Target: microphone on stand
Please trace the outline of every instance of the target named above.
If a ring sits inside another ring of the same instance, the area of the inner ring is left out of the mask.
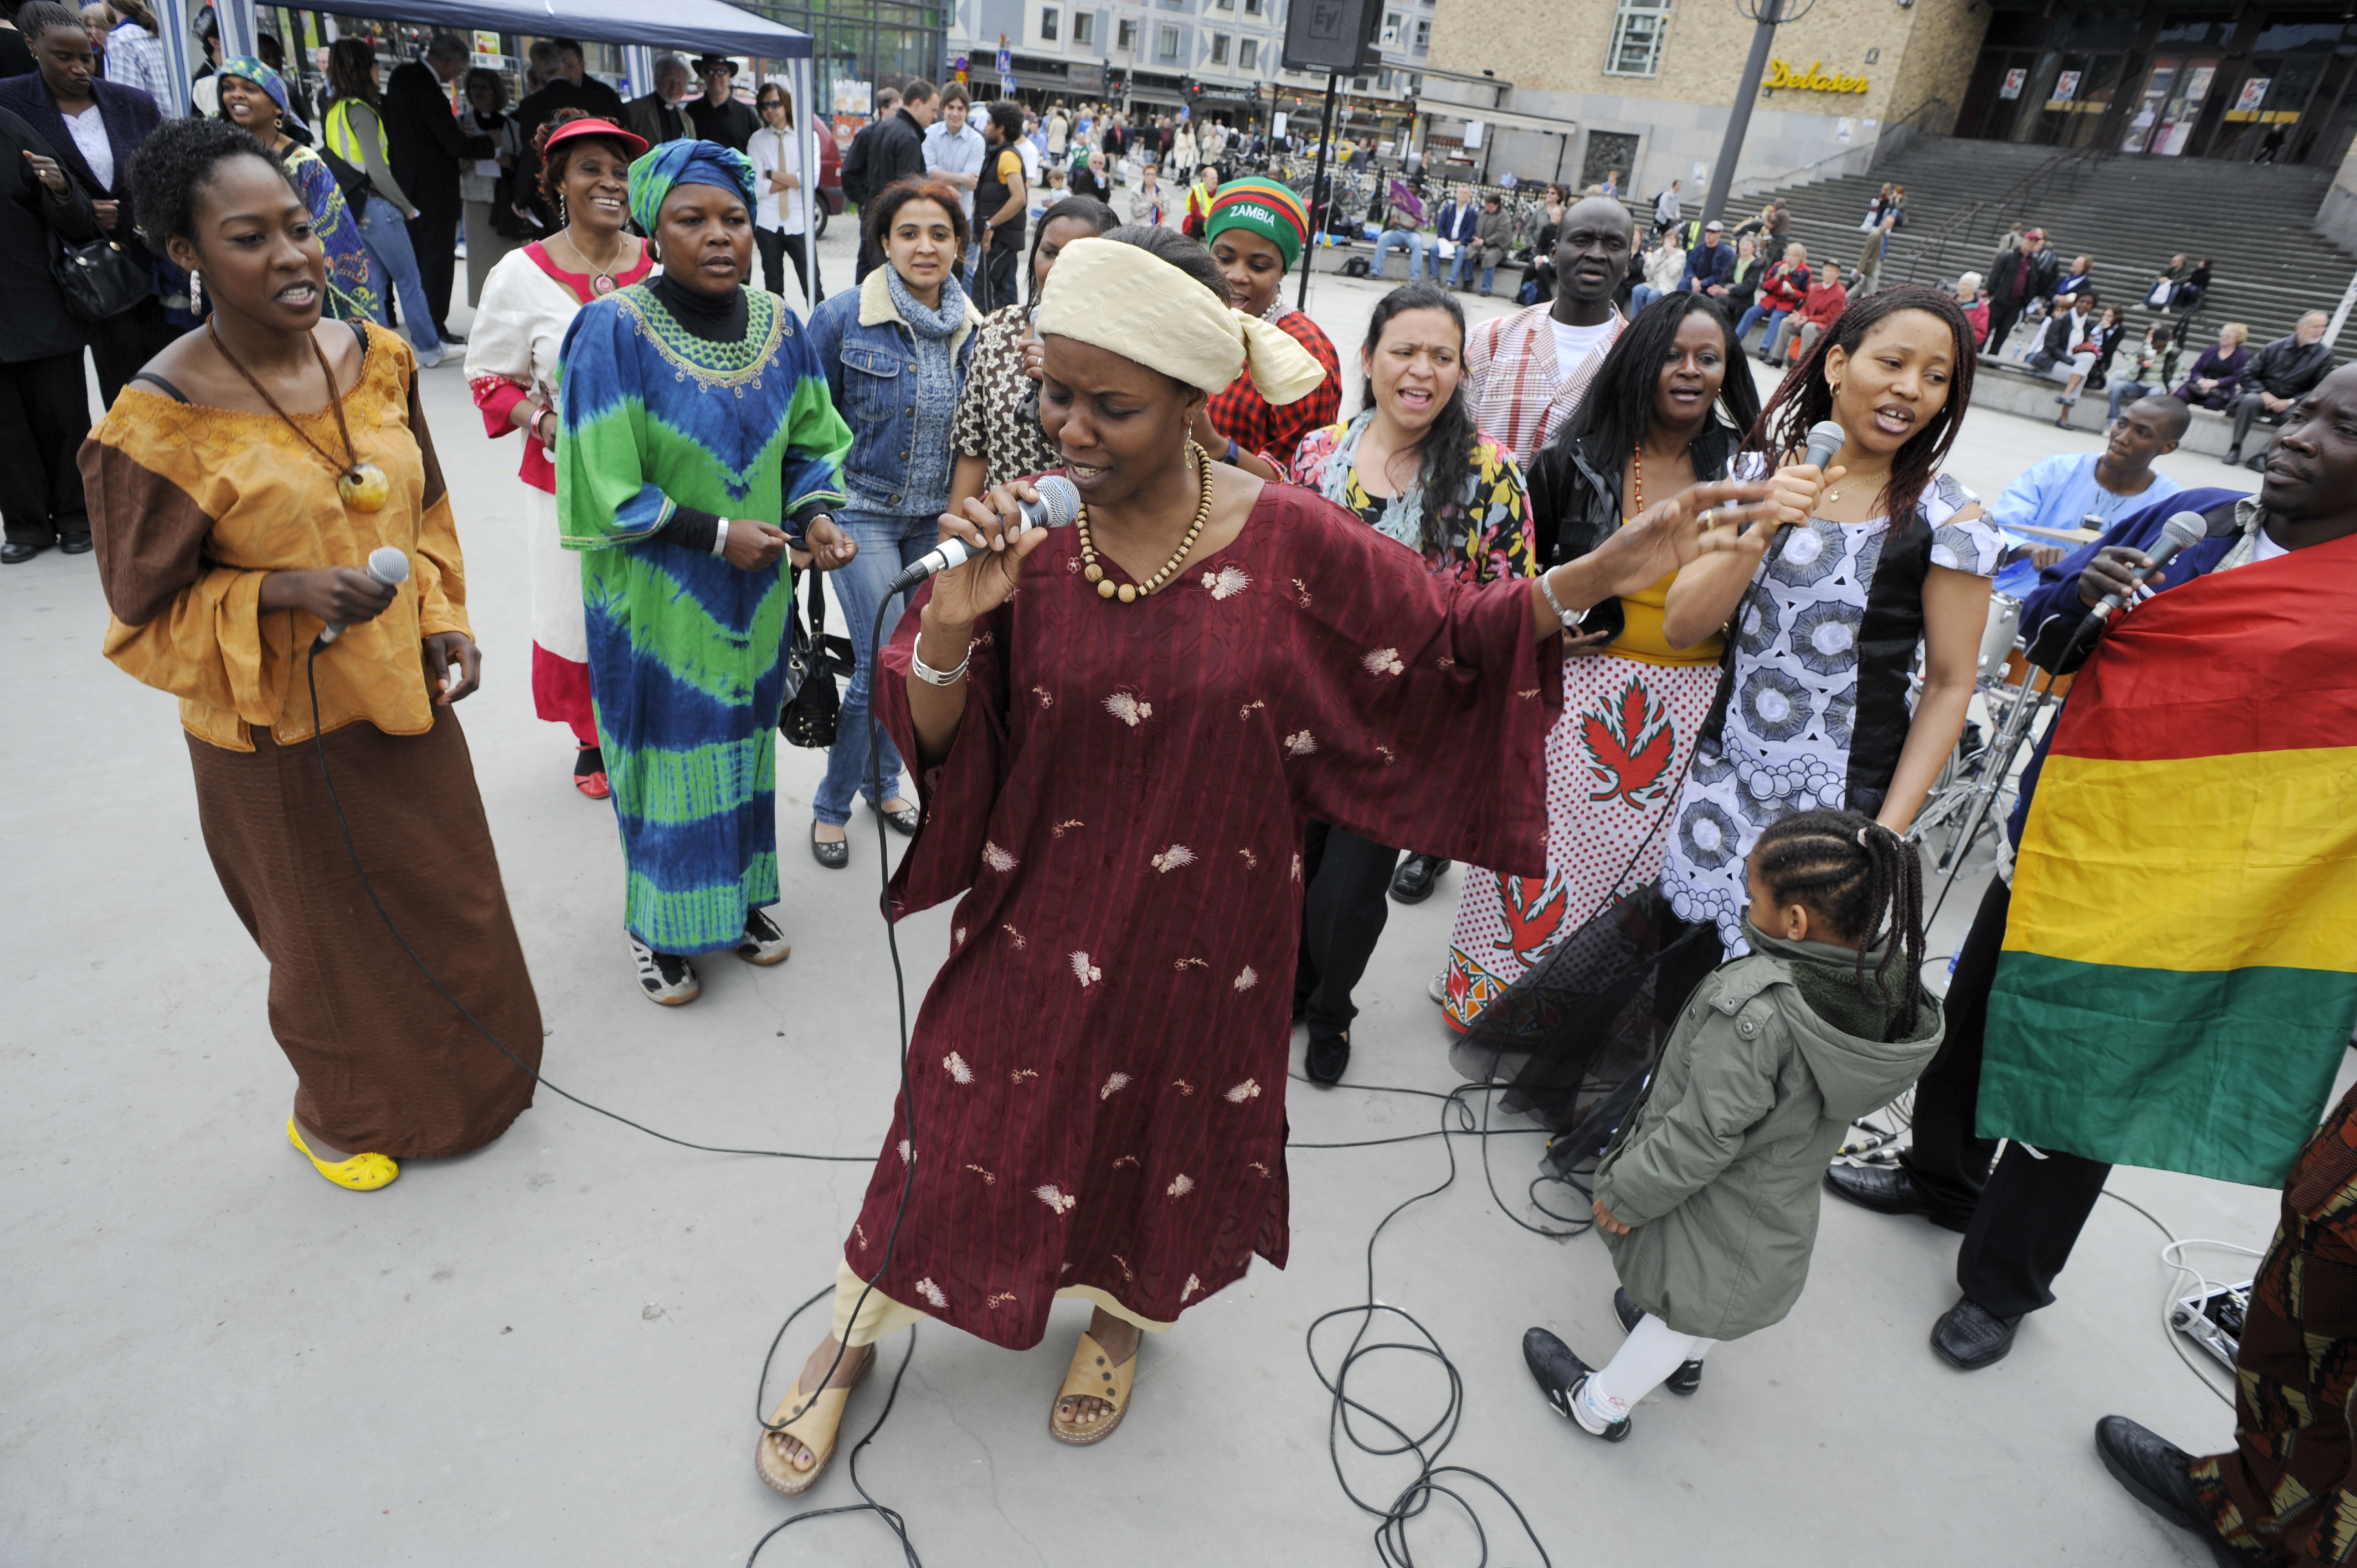
[[[394,546],[383,545],[371,552],[366,566],[367,575],[385,587],[396,589],[410,577],[410,565],[406,553]],[[325,627],[318,636],[314,647],[323,649],[334,643],[347,628],[344,623],[333,623]]]
[[[2134,585],[2142,585],[2178,553],[2207,536],[2210,525],[2201,513],[2185,510],[2170,516],[2164,524],[2161,535],[2147,553],[2150,564],[2134,573]],[[2109,594],[2092,608],[2072,635],[2072,644],[2099,633],[2134,589]]]
[[[1045,475],[1033,483],[1039,499],[1017,503],[1026,526],[1054,529],[1071,524],[1078,515],[1082,500],[1076,487],[1061,475]],[[911,588],[937,573],[953,568],[987,551],[973,547],[961,539],[944,541],[900,572],[888,587],[887,599]]]

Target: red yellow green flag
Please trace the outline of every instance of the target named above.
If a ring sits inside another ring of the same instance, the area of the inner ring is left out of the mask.
[[[2124,618],[2083,671],[2061,715],[2024,829],[2004,946],[1989,1005],[1978,1116],[1979,1133],[2116,1163],[2277,1187],[2321,1113],[2357,1017],[2357,536],[2201,578],[2164,593]]]

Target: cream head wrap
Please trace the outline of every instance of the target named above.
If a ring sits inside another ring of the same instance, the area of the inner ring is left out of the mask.
[[[1224,391],[1246,370],[1262,396],[1272,405],[1289,404],[1307,395],[1324,380],[1324,370],[1300,344],[1274,325],[1233,310],[1218,300],[1203,284],[1141,247],[1104,238],[1085,238],[1070,243],[1060,252],[1042,295],[1035,324],[1040,334],[1066,337],[1112,352],[1213,394]]]

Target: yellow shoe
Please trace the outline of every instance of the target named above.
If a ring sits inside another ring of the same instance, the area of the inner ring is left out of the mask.
[[[335,1185],[353,1191],[372,1191],[387,1186],[396,1178],[400,1170],[393,1157],[374,1153],[360,1153],[339,1163],[329,1163],[311,1155],[290,1116],[285,1131],[292,1144],[306,1156],[323,1177]]]

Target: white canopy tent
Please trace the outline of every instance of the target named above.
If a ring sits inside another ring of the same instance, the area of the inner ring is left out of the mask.
[[[339,12],[441,27],[463,34],[477,27],[536,37],[563,37],[624,46],[635,60],[651,59],[652,51],[673,49],[786,61],[804,182],[800,208],[805,256],[815,257],[812,207],[818,199],[819,156],[812,129],[814,91],[812,36],[719,0],[663,0],[658,7],[627,0],[362,0],[337,6]],[[186,58],[192,15],[202,0],[154,0],[160,30],[178,87],[170,112],[184,115],[191,112],[188,86],[195,64]],[[257,33],[252,0],[215,0],[223,58],[254,54]],[[816,302],[805,285],[805,316]]]

